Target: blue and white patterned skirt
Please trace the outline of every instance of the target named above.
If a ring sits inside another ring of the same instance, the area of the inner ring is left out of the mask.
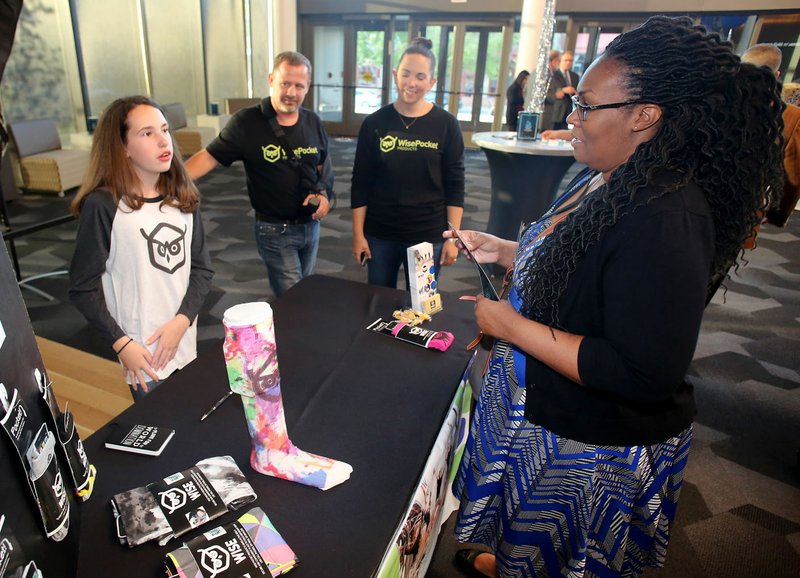
[[[515,370],[514,356],[524,369],[524,357],[506,342],[497,342],[480,396],[460,471],[454,483],[454,493],[462,498],[455,529],[458,541],[485,544],[495,552],[500,577],[639,577],[647,566],[663,566],[671,526],[673,522],[691,440],[691,427],[677,436],[655,445],[624,447],[600,446],[565,439],[524,419],[525,388],[519,386]]]

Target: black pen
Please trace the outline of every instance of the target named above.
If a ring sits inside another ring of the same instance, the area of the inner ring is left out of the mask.
[[[229,396],[233,394],[233,390],[229,390],[226,394],[213,405],[200,419],[200,421],[204,421],[208,416],[221,406],[224,401],[228,399]]]

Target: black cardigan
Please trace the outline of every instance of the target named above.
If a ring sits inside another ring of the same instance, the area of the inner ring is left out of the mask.
[[[528,355],[526,373],[526,419],[564,437],[593,444],[622,446],[654,444],[676,435],[690,425],[696,412],[692,387],[684,378],[694,352],[700,328],[714,248],[714,224],[707,200],[696,185],[692,184],[658,198],[659,184],[638,192],[635,210],[619,219],[579,261],[559,302],[559,323],[564,330],[584,337],[579,349],[578,367],[583,385],[576,384]]]

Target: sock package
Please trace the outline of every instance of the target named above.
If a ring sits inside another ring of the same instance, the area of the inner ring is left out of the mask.
[[[4,384],[0,383],[0,429],[6,432],[20,460],[29,483],[29,487],[40,513],[46,536],[55,541],[61,541],[68,535],[70,504],[56,454],[56,437],[49,429],[46,423],[42,423],[37,429],[17,389],[12,389],[10,395]]]
[[[96,469],[89,461],[76,427],[68,402],[63,413],[59,409],[50,380],[37,367],[34,371],[34,377],[44,401],[48,408],[52,422],[55,427],[57,437],[67,459],[67,462],[76,494],[82,501],[86,501],[91,495],[96,477]]]
[[[441,351],[446,351],[454,341],[453,333],[447,332],[430,330],[410,325],[400,321],[384,321],[380,318],[366,328],[372,331],[429,349],[435,349]]]
[[[297,557],[260,507],[256,507],[239,517],[237,521],[212,529],[195,538],[168,554],[165,563],[168,576],[178,578],[198,578],[215,577],[219,575],[246,576],[270,576],[274,577],[289,571],[297,565]]]
[[[231,456],[219,456],[198,461],[196,467],[174,474],[158,482],[117,494],[111,499],[116,521],[118,537],[121,543],[133,547],[151,540],[158,540],[160,545],[231,510],[237,509],[255,500],[256,494]]]

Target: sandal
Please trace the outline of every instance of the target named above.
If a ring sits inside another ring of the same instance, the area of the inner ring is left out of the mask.
[[[457,551],[455,555],[455,562],[457,567],[467,576],[471,578],[489,578],[489,576],[475,568],[475,559],[482,554],[491,554],[491,552],[474,548],[465,548]]]

